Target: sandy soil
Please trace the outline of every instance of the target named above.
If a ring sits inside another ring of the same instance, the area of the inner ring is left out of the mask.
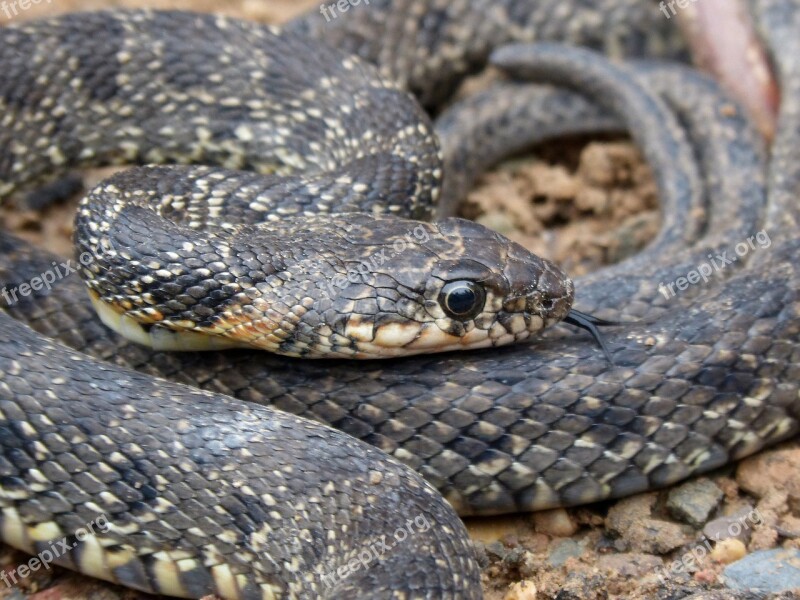
[[[720,574],[724,565],[752,551],[774,547],[799,548],[800,528],[800,446],[794,443],[674,489],[586,507],[467,521],[483,561],[486,597],[490,600],[645,598],[683,598],[720,587]],[[635,253],[653,236],[659,225],[656,191],[648,167],[628,140],[606,139],[596,140],[569,140],[539,149],[527,156],[507,162],[485,176],[466,201],[461,213],[508,235],[539,254],[554,259],[576,276]],[[317,4],[308,1],[210,0],[115,0],[44,0],[13,20],[72,10],[105,7],[166,7],[220,12],[267,22],[279,22]],[[77,598],[140,598],[145,596],[54,568],[36,573],[9,590],[0,585],[0,599],[27,596],[41,600]],[[0,209],[0,225],[64,255],[69,253],[74,202],[42,212]],[[724,516],[755,510],[761,519],[744,536],[717,544],[710,556],[679,572],[664,570],[670,563],[703,542],[705,536],[730,537]],[[0,567],[11,568],[28,560],[27,556],[0,545]],[[90,186],[108,171],[89,172],[85,180]],[[700,517],[689,508],[701,506]],[[0,12],[0,25],[9,20]]]

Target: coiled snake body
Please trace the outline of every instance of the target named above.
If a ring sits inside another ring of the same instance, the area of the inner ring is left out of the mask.
[[[76,543],[57,563],[140,590],[191,597],[215,593],[227,598],[478,598],[479,573],[463,526],[432,485],[462,514],[493,513],[589,502],[662,486],[746,455],[795,433],[800,416],[798,256],[799,11],[792,1],[757,2],[757,16],[778,67],[783,91],[782,121],[767,164],[759,137],[713,83],[683,67],[653,63],[613,66],[588,51],[556,46],[509,46],[494,53],[493,61],[514,75],[558,84],[554,87],[508,82],[453,107],[436,122],[446,161],[442,172],[428,121],[396,84],[384,82],[365,64],[310,40],[317,35],[376,62],[429,106],[499,44],[550,36],[639,55],[653,38],[637,34],[655,21],[639,3],[611,1],[565,14],[548,4],[499,3],[494,11],[470,4],[406,1],[364,7],[328,27],[317,14],[293,23],[284,35],[255,25],[183,13],[96,13],[0,30],[0,61],[8,67],[0,80],[0,188],[5,194],[83,163],[192,161],[221,167],[148,167],[120,174],[91,193],[103,202],[81,205],[77,260],[92,278],[93,297],[139,319],[119,326],[175,347],[163,317],[211,330],[240,328],[272,349],[305,356],[321,348],[345,356],[422,339],[415,351],[441,347],[476,331],[478,345],[501,343],[564,316],[573,293],[559,272],[477,226],[451,220],[399,230],[380,212],[422,217],[430,213],[444,172],[443,215],[479,170],[516,148],[560,134],[627,127],[654,167],[664,209],[665,228],[641,255],[574,284],[579,306],[614,318],[635,317],[637,322],[607,334],[613,363],[585,339],[560,331],[527,345],[373,362],[289,360],[269,353],[165,353],[128,343],[96,321],[81,282],[73,277],[10,302],[0,320],[0,538],[33,554],[64,536]],[[302,287],[282,315],[293,315],[278,327],[253,324],[245,290],[275,283],[250,272],[257,262],[290,288],[309,272],[316,282],[351,272],[330,247],[357,248],[354,265],[376,255],[396,236],[409,246],[380,268],[339,286]],[[683,276],[706,258],[763,231],[771,244],[719,277],[669,300],[657,287]],[[53,258],[3,235],[0,275],[7,291],[54,267]],[[448,281],[485,281],[484,313],[457,319],[445,311]],[[343,570],[363,550],[402,528],[411,533],[366,568]],[[201,308],[208,297],[225,300],[236,326],[223,326]],[[79,541],[69,536],[104,515],[108,529]],[[244,224],[252,212],[283,217],[268,230]],[[278,256],[261,257],[247,242],[265,235]],[[182,251],[203,264],[181,272]],[[304,302],[325,292],[337,300],[321,306]],[[270,237],[275,229],[296,236],[282,246]],[[637,23],[618,38],[620,15]],[[371,317],[394,328],[364,330]],[[513,287],[531,276],[545,288]],[[261,171],[264,175],[223,171],[222,167]],[[148,196],[158,199],[158,212],[146,209]],[[191,232],[163,222],[170,215]],[[396,45],[389,59],[380,40]],[[410,335],[403,323],[423,321]],[[172,285],[175,300],[158,295]]]

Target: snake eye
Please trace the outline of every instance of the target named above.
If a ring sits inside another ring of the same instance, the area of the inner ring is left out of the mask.
[[[439,302],[445,313],[453,319],[466,320],[475,316],[483,310],[486,298],[485,292],[482,286],[472,281],[457,281],[448,283],[444,286],[440,294]]]

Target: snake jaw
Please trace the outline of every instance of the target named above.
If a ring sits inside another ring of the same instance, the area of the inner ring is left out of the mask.
[[[90,300],[101,321],[108,327],[129,340],[158,351],[211,351],[247,347],[247,345],[235,339],[214,335],[199,331],[175,330],[157,324],[146,324],[119,310],[103,300],[95,291],[90,289],[89,294]]]

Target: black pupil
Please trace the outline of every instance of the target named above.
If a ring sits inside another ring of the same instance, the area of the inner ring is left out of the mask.
[[[447,297],[447,304],[450,311],[458,315],[467,313],[474,307],[476,300],[476,295],[474,291],[468,287],[464,286],[461,286],[450,291]]]

